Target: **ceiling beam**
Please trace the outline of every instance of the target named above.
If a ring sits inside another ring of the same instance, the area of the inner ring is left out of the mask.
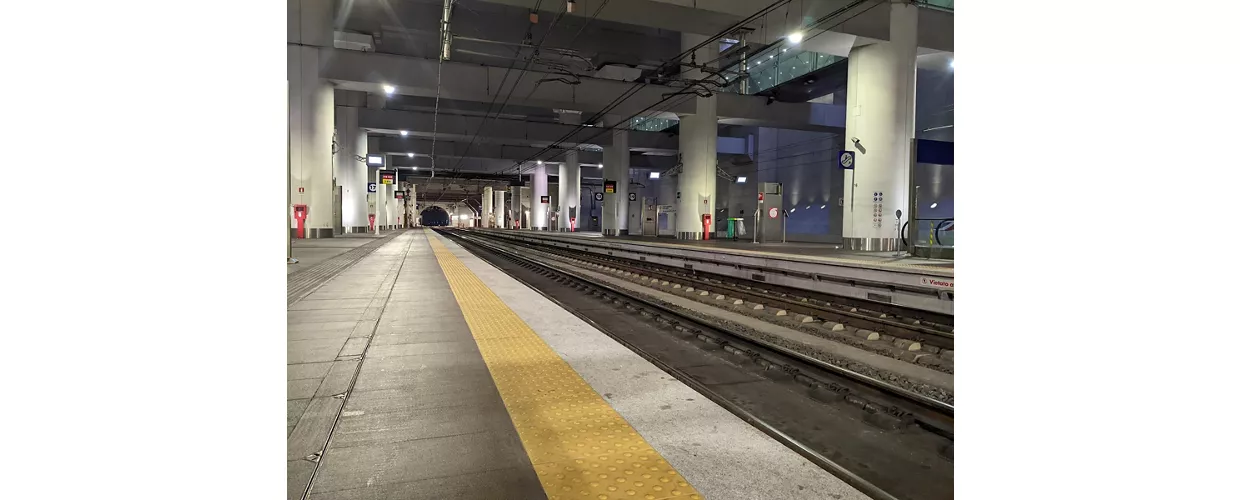
[[[483,102],[491,102],[511,94],[510,104],[582,111],[591,115],[606,108],[635,86],[631,82],[583,77],[576,86],[553,80],[563,76],[528,70],[515,88],[511,86],[517,79],[510,76],[501,92],[500,86],[507,68],[445,61],[442,68],[442,86],[437,78],[438,60],[346,50],[321,49],[332,53],[325,55],[321,75],[341,89],[382,94],[384,85],[393,85],[396,93],[434,97],[438,91],[443,98]],[[731,119],[754,125],[810,131],[842,132],[844,126],[842,105],[770,102],[764,97],[725,93],[717,93],[717,110],[722,124]],[[612,116],[627,117],[651,108],[642,115],[673,117],[696,112],[692,94],[676,96],[662,103],[664,97],[681,90],[673,87],[649,84],[637,90],[627,99],[609,111]]]

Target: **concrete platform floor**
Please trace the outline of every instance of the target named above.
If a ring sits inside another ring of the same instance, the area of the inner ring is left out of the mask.
[[[387,235],[387,231],[380,235],[353,233],[342,235],[338,235],[332,238],[312,239],[292,239],[293,257],[300,261],[296,264],[286,264],[287,274],[292,274],[298,271],[309,268],[329,259]]]
[[[465,307],[480,307],[474,298],[461,303],[444,281],[443,260],[436,262],[430,242],[434,238],[462,263],[455,272],[477,275],[477,289],[491,293],[550,348],[550,355],[561,358],[625,421],[688,482],[706,498],[729,500],[760,498],[824,498],[862,500],[865,496],[708,400],[568,312],[452,243],[426,230],[398,235],[288,308],[288,499],[302,499],[308,488],[309,500],[384,499],[511,499],[544,498],[531,461],[537,455],[515,440],[511,421],[497,400],[490,370],[480,364],[478,339],[472,339],[461,311]],[[668,475],[669,482],[648,484],[665,496],[631,494],[653,499],[677,497],[676,484]],[[335,242],[316,240],[319,252],[329,254],[344,243],[367,242],[369,238],[341,238]],[[570,435],[540,445],[571,447],[586,445]],[[616,498],[629,492],[616,486],[616,493],[589,490],[590,498]],[[665,477],[634,478],[633,487]]]

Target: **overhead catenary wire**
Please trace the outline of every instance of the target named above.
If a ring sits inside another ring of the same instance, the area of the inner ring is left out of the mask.
[[[687,49],[669,60],[656,69],[655,76],[660,78],[670,71],[668,67],[674,65],[678,67],[681,61],[687,56],[729,34],[775,9],[791,2],[791,0],[779,0],[728,27],[691,48]],[[556,148],[568,139],[614,109],[627,100],[639,90],[650,84],[644,82],[637,82],[602,109],[594,114],[589,120],[584,120],[572,130],[556,141],[533,155],[516,163],[513,167],[519,172],[520,166]],[[685,90],[692,87],[688,87],[679,91],[674,92],[640,111],[613,125],[601,127],[598,133],[586,140],[596,138],[609,131],[615,130],[621,123],[626,123],[634,117],[639,116],[652,108],[669,100],[674,97],[685,95]],[[562,152],[552,156],[551,159],[557,158]]]
[[[559,147],[564,141],[573,136],[605,114],[611,111],[630,98],[641,88],[645,87],[647,83],[639,82],[624,92],[591,118],[583,122],[579,125],[549,146],[523,160],[519,161],[514,165],[516,172],[520,172],[520,166],[553,150],[560,148],[560,152],[546,159],[556,159],[567,150]],[[631,115],[623,121],[617,122],[611,125],[602,127],[594,127],[599,131],[590,137],[576,142],[586,142],[614,130],[625,130],[624,125],[629,124],[632,118],[643,115],[652,109],[680,96],[663,109],[668,109],[677,106],[694,97],[693,92],[687,92],[690,87],[686,88],[668,95],[649,106]],[[666,75],[665,69],[674,62],[677,66],[685,56],[730,33],[772,10],[790,2],[790,0],[773,3],[767,8],[739,22],[718,35],[711,37],[694,47],[687,50],[663,65],[656,72],[656,77]],[[804,29],[814,29],[827,22],[834,21],[837,16],[867,1],[875,2],[871,6],[846,18],[840,20],[829,27],[825,27],[819,32],[805,39],[810,40],[839,24],[847,21],[870,10],[882,2],[871,0],[859,0],[841,8],[807,25]],[[707,79],[703,78],[692,82],[700,84]]]
[[[698,44],[665,63],[656,72],[656,76],[662,76],[662,70],[672,63],[679,64],[686,54],[694,53],[701,48],[731,33],[758,18],[763,17],[772,10],[789,3],[792,0],[787,0],[774,3],[756,13]],[[873,2],[869,7],[836,22],[832,26],[823,28],[819,33],[804,39],[801,43],[812,39],[833,28],[866,12],[883,3],[881,0],[857,0],[819,18],[802,29],[816,29],[856,7],[868,2]],[[633,118],[645,113],[655,106],[664,103],[672,98],[687,94],[683,89],[669,95],[640,111],[613,125],[602,127],[600,132],[579,142],[589,141],[609,131],[616,130],[622,123],[626,123]],[[520,165],[528,162],[556,148],[590,122],[583,121],[583,123],[549,146],[529,157],[516,163],[513,168],[519,173]],[[590,119],[594,121],[629,98],[637,87],[644,87],[647,83],[639,82]],[[562,151],[546,159],[555,159],[567,150]],[[677,105],[694,96],[690,96],[678,101]],[[699,84],[707,78],[694,81]]]
[[[532,52],[521,71],[517,74],[517,78],[510,88],[495,117],[502,114],[513,92],[528,71],[530,66],[536,58],[542,46],[566,11],[567,7],[555,16],[538,43],[532,46]],[[493,107],[507,80],[508,73],[515,65],[518,60],[514,60],[509,66],[489,106],[486,114],[475,131],[466,147],[465,154],[469,152],[478,137],[487,124],[487,120],[491,119],[490,114]],[[462,155],[453,166],[453,171],[457,170],[466,155]],[[527,29],[527,37],[532,36],[534,24],[532,22]],[[539,0],[532,10],[537,13],[543,0]],[[522,48],[517,48],[518,54]]]
[[[472,136],[464,151],[453,165],[450,171],[451,178],[455,178],[461,164],[468,156],[468,154],[488,120],[500,93],[505,85],[512,70],[518,61],[514,58],[505,71],[495,95],[491,100],[479,126]],[[549,27],[547,32],[534,48],[536,53],[550,33],[559,17],[558,15]],[[527,62],[514,86],[518,85],[522,75],[528,70],[529,63]],[[440,190],[439,195],[435,201],[440,201],[446,192],[446,183],[445,188]],[[532,36],[533,24],[529,25],[526,34],[527,38]],[[542,0],[538,0],[533,9],[535,12],[540,8]],[[496,113],[496,117],[502,114],[503,106],[501,106],[500,111]],[[432,152],[432,164],[436,161]],[[516,49],[518,56],[521,49]],[[442,45],[439,51],[443,51]],[[506,99],[504,105],[506,106]]]

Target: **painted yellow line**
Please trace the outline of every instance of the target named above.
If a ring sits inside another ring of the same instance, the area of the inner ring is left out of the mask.
[[[626,499],[703,498],[614,409],[442,243],[428,233],[428,238],[523,444],[549,499],[590,499],[605,500]]]

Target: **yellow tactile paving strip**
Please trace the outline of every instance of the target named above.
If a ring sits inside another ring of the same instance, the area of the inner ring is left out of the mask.
[[[587,499],[607,500],[628,499],[703,498],[618,413],[495,294],[436,238],[428,236],[431,246],[452,290],[542,485],[550,500]]]

